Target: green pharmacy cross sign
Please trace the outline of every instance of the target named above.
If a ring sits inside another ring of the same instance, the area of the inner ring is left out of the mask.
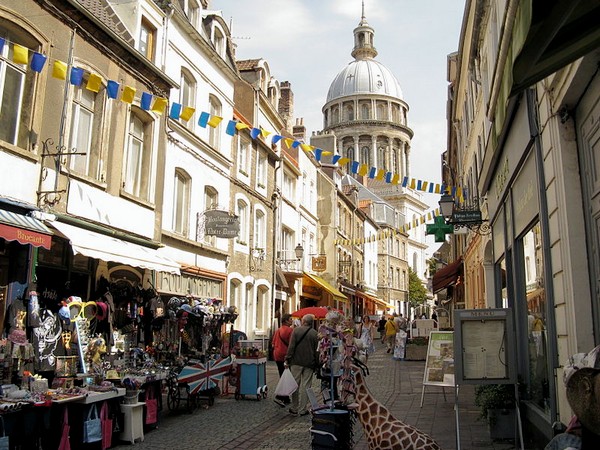
[[[446,234],[454,234],[454,226],[446,224],[445,219],[441,216],[436,216],[434,220],[434,224],[426,224],[426,234],[428,235],[433,234],[435,237],[435,242],[444,242]]]

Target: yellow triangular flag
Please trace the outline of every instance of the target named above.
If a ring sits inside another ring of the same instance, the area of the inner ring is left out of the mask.
[[[102,84],[102,78],[98,75],[94,73],[90,73],[86,86],[87,89],[94,92],[98,93]]]
[[[410,186],[408,186],[412,189],[415,189],[416,185],[416,180],[413,178],[412,177],[410,184]]]
[[[358,174],[362,176],[364,176],[368,173],[369,169],[369,166],[365,164],[359,166]]]
[[[195,111],[195,108],[189,106],[185,106],[180,114],[180,118],[186,121],[190,120]]]
[[[67,68],[67,64],[59,60],[55,60],[53,64],[53,68],[52,75],[53,77],[58,79],[65,80],[66,78]]]
[[[157,97],[156,98],[152,107],[151,110],[152,111],[160,115],[162,115],[168,103],[168,98]]]
[[[27,64],[28,62],[29,51],[28,48],[22,46],[17,44],[13,44],[13,62],[19,64]]]
[[[237,122],[235,126],[238,131],[240,130],[249,128],[250,127],[246,124],[242,122]]]
[[[213,116],[208,120],[207,124],[214,128],[215,128],[220,124],[223,119],[222,117],[218,116]]]
[[[420,224],[424,224],[425,222],[425,216],[421,216],[420,219]]]
[[[300,145],[301,147],[305,152],[312,151],[316,148],[315,147],[305,143],[301,143]]]
[[[264,128],[260,128],[261,136],[262,134],[263,138],[266,138],[272,133],[268,131],[263,129]]]
[[[395,184],[394,185],[399,183],[400,175],[396,173],[393,177],[391,181],[391,184]]]
[[[383,169],[379,169],[378,173],[377,171],[376,179],[378,180],[382,180],[385,175],[386,171]]]
[[[440,184],[435,183],[437,184],[435,184],[434,192],[437,194],[441,193],[440,192]]]
[[[288,138],[284,138],[283,140],[287,148],[290,149],[292,144],[294,143],[294,139]]]
[[[123,88],[122,96],[121,97],[121,101],[131,104],[133,101],[135,97],[136,89],[130,86],[125,85]]]
[[[343,157],[339,159],[337,163],[341,166],[342,166],[349,163],[350,161],[350,159],[346,157]]]
[[[426,190],[428,186],[429,182],[425,181],[423,181],[422,184],[422,191],[426,191]]]

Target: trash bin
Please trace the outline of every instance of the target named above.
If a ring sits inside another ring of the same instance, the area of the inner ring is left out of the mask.
[[[353,422],[353,418],[349,410],[341,409],[336,408],[332,410],[328,409],[313,412],[312,418],[311,437],[312,450],[324,450],[335,449],[346,450],[353,447],[353,436],[352,432]]]

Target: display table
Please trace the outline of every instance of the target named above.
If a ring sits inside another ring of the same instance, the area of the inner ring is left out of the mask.
[[[139,402],[131,404],[120,404],[121,411],[124,415],[124,428],[119,437],[121,440],[130,442],[133,445],[138,438],[142,443],[144,440],[143,411],[146,402]]]
[[[234,363],[238,365],[239,379],[235,396],[236,400],[240,398],[245,398],[245,395],[256,395],[257,400],[259,400],[267,395],[266,375],[266,357],[261,357],[257,358],[236,358]]]

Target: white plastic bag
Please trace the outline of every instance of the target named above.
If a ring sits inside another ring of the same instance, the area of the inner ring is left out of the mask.
[[[283,373],[276,387],[275,392],[275,396],[289,396],[293,393],[298,389],[298,385],[289,368],[286,368]]]

